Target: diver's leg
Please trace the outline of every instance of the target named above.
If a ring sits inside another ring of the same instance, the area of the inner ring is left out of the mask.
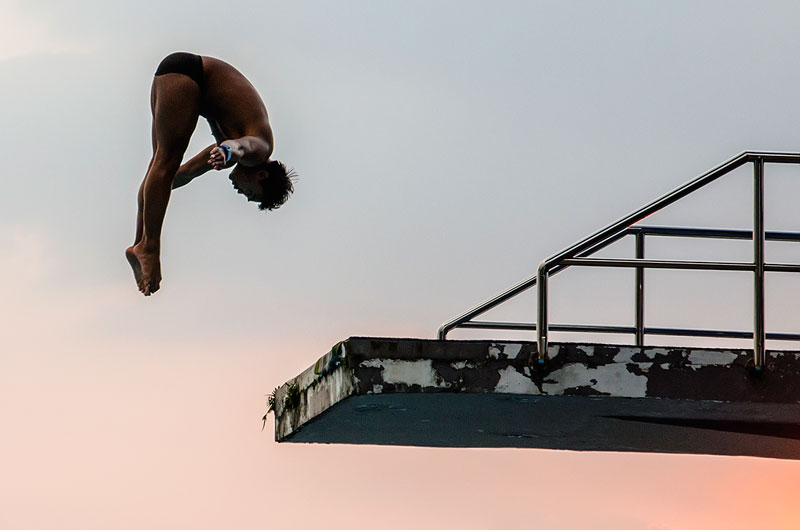
[[[143,219],[144,199],[143,195],[144,187],[144,180],[138,189],[137,198],[137,211],[135,239],[133,245],[127,249],[125,253],[128,261],[133,270],[137,286],[140,285],[142,277],[140,264],[133,252],[133,247],[142,240],[143,232]],[[153,156],[151,157],[146,174],[152,166],[156,150],[156,144],[155,119],[151,126],[151,140]],[[155,109],[155,83],[152,84],[150,97],[151,103],[151,115],[154,119]]]
[[[137,218],[137,242],[125,252],[134,271],[139,289],[143,294],[148,295],[158,290],[161,281],[160,266],[160,236],[173,181],[197,122],[199,111],[200,90],[197,84],[188,77],[181,74],[164,74],[154,78],[153,85],[154,102],[153,120],[154,154],[139,193],[139,214]]]
[[[143,234],[143,216],[144,200],[143,196],[144,184],[144,180],[139,188],[137,195],[137,210],[136,233],[134,243],[134,245],[140,241]],[[148,172],[152,166],[155,152],[156,150],[156,143],[155,128],[153,124],[152,137],[152,145],[153,155],[148,165]]]

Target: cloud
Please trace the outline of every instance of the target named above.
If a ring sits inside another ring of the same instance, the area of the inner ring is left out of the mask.
[[[57,37],[53,29],[53,24],[24,12],[18,1],[8,0],[1,0],[0,5],[0,61],[4,61],[44,54],[83,53],[89,51],[89,47],[86,43],[82,43]]]

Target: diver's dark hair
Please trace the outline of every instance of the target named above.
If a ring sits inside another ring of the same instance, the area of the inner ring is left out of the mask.
[[[259,205],[259,210],[272,210],[276,209],[286,202],[294,190],[293,183],[296,178],[296,173],[292,170],[288,170],[284,164],[276,160],[267,163],[266,168],[266,176],[258,181],[262,189],[262,199]]]

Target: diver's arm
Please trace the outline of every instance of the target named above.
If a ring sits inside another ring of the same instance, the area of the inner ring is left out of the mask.
[[[217,147],[216,144],[212,144],[185,163],[181,165],[177,172],[171,189],[175,189],[183,186],[212,169],[209,160],[210,154],[213,149]]]
[[[245,136],[237,139],[226,140],[217,147],[216,146],[211,150],[208,162],[213,168],[218,170],[235,163],[241,163],[247,166],[254,166],[262,163],[267,160],[271,152],[271,147],[269,143],[262,138],[254,136]],[[230,156],[227,155],[230,150]]]

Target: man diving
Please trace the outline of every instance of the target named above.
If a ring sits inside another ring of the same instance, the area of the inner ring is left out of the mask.
[[[292,174],[280,161],[270,159],[274,148],[273,135],[265,105],[253,85],[234,67],[218,59],[181,52],[168,55],[158,66],[152,83],[151,96],[153,154],[145,177],[139,189],[135,242],[125,253],[134,273],[139,290],[147,297],[160,288],[160,239],[163,221],[172,189],[183,186],[211,169],[219,170],[233,167],[229,177],[235,189],[250,201],[258,202],[260,210],[272,210],[282,205],[293,191]],[[216,141],[185,163],[181,163],[199,116],[206,117]]]

